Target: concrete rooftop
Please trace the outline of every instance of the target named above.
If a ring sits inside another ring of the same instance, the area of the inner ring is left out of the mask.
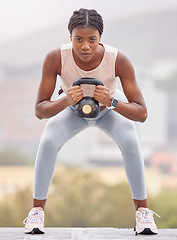
[[[109,228],[46,228],[45,230],[45,234],[41,235],[32,235],[24,234],[24,229],[22,228],[0,228],[0,240],[55,240],[106,240],[104,239],[111,240],[118,240],[120,239],[125,240],[129,239],[130,240],[135,239],[140,240],[144,239],[146,240],[150,239],[166,240],[168,239],[173,240],[177,240],[177,229],[159,229],[159,234],[157,235],[140,235],[136,236],[134,233],[133,229],[129,229]]]

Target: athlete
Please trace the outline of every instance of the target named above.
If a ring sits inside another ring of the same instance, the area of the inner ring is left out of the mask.
[[[103,31],[103,18],[96,10],[82,9],[73,12],[69,22],[68,27],[70,34],[71,43],[63,45],[58,49],[51,51],[44,60],[42,77],[38,92],[35,110],[36,116],[40,119],[44,119],[49,118],[40,141],[35,164],[33,207],[24,221],[26,233],[44,233],[44,209],[48,194],[49,186],[52,179],[55,166],[56,157],[58,152],[65,143],[67,141],[80,132],[90,126],[98,127],[112,137],[119,147],[122,153],[125,169],[136,210],[136,232],[144,234],[157,234],[157,228],[153,218],[154,212],[148,209],[145,181],[144,161],[142,155],[140,146],[135,127],[134,121],[143,122],[147,119],[147,109],[141,92],[137,84],[134,69],[129,59],[115,48],[104,44],[100,42]],[[100,112],[96,118],[82,118],[76,115],[74,109],[74,105],[85,96],[91,96],[99,102]],[[96,78],[102,81],[104,86],[99,85],[90,87],[90,85],[72,86],[75,80],[83,77],[92,78]],[[51,99],[56,84],[57,74],[61,77],[62,84],[59,97],[53,101]],[[123,90],[118,89],[118,81],[120,81]]]

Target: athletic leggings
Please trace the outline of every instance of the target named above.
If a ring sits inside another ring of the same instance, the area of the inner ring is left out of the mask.
[[[49,187],[51,181],[53,176],[57,154],[63,145],[70,139],[85,129],[90,126],[95,126],[102,130],[112,138],[116,142],[119,147],[122,154],[126,173],[129,183],[132,196],[133,199],[139,200],[143,200],[147,198],[145,182],[144,162],[141,151],[140,146],[135,127],[134,122],[122,116],[113,110],[110,110],[106,108],[102,110],[96,118],[92,119],[81,118],[76,115],[74,111],[74,108],[70,106],[65,109],[61,112],[54,116],[55,117],[50,118],[45,128],[39,144],[35,166],[34,189],[34,193],[33,197],[36,199],[41,200],[47,199]]]

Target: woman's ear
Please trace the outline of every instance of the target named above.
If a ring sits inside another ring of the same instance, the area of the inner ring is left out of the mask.
[[[72,34],[70,34],[70,39],[72,42]]]

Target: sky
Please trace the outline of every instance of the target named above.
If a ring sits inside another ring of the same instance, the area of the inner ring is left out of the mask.
[[[121,18],[141,13],[148,11],[164,9],[169,8],[177,8],[177,0],[112,0],[106,1],[100,0],[62,0],[64,1],[58,0],[0,0],[0,43],[26,34],[32,32],[34,32],[52,25],[61,24],[67,21],[71,16],[73,11],[82,7],[87,8],[94,8],[102,15],[104,20],[105,20],[117,17]]]

